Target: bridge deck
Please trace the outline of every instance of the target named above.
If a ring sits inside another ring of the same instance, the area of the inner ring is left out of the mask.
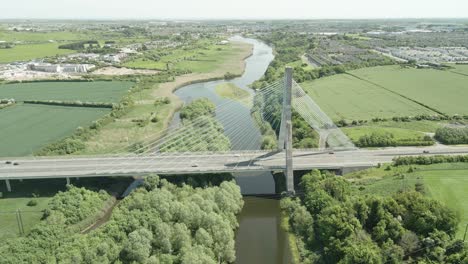
[[[143,175],[151,173],[162,174],[189,174],[235,172],[270,171],[285,170],[285,154],[281,152],[256,151],[252,152],[244,151],[218,153],[148,155],[144,156],[129,155],[125,156],[104,156],[40,158],[0,158],[0,179],[62,178],[69,177],[120,176],[129,175]],[[328,169],[336,169],[369,166],[374,166],[378,164],[391,162],[394,157],[409,155],[423,155],[424,150],[430,151],[427,155],[445,155],[468,154],[468,146],[458,147],[450,147],[437,146],[422,148],[406,147],[371,150],[352,150],[336,151],[332,155],[328,151],[306,150],[294,150],[293,155],[293,170]],[[6,161],[16,162],[20,165],[6,164]]]

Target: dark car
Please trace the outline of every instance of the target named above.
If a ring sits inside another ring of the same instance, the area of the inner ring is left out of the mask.
[[[12,162],[10,161],[6,161],[5,164],[12,164]]]
[[[14,162],[13,164],[14,166],[18,166],[20,164],[18,162]]]
[[[424,150],[423,153],[426,154],[431,153],[427,150]]]

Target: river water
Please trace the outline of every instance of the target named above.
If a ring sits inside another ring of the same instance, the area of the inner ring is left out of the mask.
[[[244,197],[245,205],[239,217],[240,226],[236,234],[236,263],[245,264],[277,264],[290,263],[290,255],[287,235],[280,225],[281,220],[278,200],[254,197]],[[244,104],[220,97],[215,91],[215,87],[225,81],[221,80],[194,84],[185,86],[174,92],[186,103],[198,98],[208,98],[218,106],[223,105],[229,102],[229,108],[216,112],[216,118],[224,125],[225,135],[231,140],[232,150],[259,150],[261,143],[261,134],[250,115],[250,108]],[[231,41],[240,41],[252,44],[254,48],[252,56],[245,60],[246,66],[245,71],[242,76],[229,81],[252,94],[255,92],[247,86],[262,77],[274,57],[272,48],[257,40],[239,37],[233,37]],[[234,175],[243,195],[262,194],[275,194],[275,184],[271,173],[243,173]],[[179,122],[178,113],[173,120],[173,125]]]

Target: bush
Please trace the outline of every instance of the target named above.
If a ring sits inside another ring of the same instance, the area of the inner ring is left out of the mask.
[[[28,200],[27,206],[28,206],[32,207],[37,205],[37,203],[38,205],[37,200],[33,199],[29,201]]]
[[[201,116],[214,116],[215,114],[215,106],[209,99],[205,98],[200,98],[202,99],[198,99],[183,107],[180,112],[180,117],[181,119],[192,120]]]

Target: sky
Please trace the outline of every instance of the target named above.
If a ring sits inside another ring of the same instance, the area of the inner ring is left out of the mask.
[[[326,19],[347,18],[351,19],[368,18],[468,18],[468,0],[10,0],[2,0],[0,7],[0,19],[18,18],[73,19]]]

